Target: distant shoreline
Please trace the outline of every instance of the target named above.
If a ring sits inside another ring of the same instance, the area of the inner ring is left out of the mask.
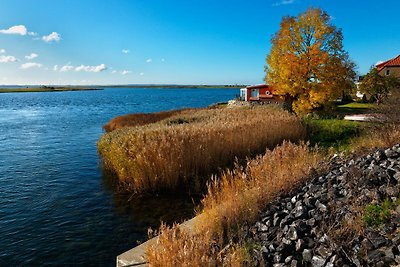
[[[54,92],[73,91],[77,91],[98,90],[103,90],[102,88],[74,87],[17,87],[13,88],[0,88],[0,93],[17,93],[38,92]]]
[[[134,85],[109,85],[77,86],[8,86],[0,87],[0,93],[13,93],[36,92],[51,92],[74,91],[101,90],[103,90],[106,88],[161,88],[165,89],[172,88],[179,88],[177,89],[185,88],[189,88],[200,89],[207,88],[211,89],[213,88],[218,89],[222,88],[227,89],[225,88],[235,89],[240,88],[246,85],[164,85],[152,84],[138,85]]]

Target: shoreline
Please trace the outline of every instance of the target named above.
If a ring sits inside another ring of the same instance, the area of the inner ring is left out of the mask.
[[[84,91],[95,90],[114,89],[118,88],[135,89],[152,89],[156,88],[163,89],[237,89],[243,87],[240,85],[166,85],[149,84],[145,85],[100,85],[78,86],[8,86],[0,87],[0,93],[15,93],[38,92],[51,92],[74,91]]]
[[[25,87],[23,88],[20,87],[16,88],[0,88],[0,93],[19,93],[40,92],[55,92],[74,91],[91,91],[104,90],[103,88],[99,88],[79,87]]]

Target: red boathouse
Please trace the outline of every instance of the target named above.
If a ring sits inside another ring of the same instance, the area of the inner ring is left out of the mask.
[[[274,103],[278,103],[282,101],[279,95],[275,94],[274,95],[274,90],[272,86],[265,84],[261,84],[259,85],[255,85],[240,89],[240,100],[245,101],[252,101]]]

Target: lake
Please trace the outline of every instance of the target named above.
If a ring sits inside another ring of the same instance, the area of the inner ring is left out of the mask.
[[[167,89],[108,88],[100,91],[59,92],[39,93],[8,93],[0,94],[0,266],[115,266],[115,256],[133,247],[139,242],[146,240],[148,226],[158,227],[160,220],[171,221],[175,219],[190,218],[193,214],[193,204],[191,198],[174,196],[149,196],[138,199],[117,190],[115,186],[115,177],[104,172],[96,148],[96,142],[103,133],[102,126],[113,117],[130,113],[153,112],[188,107],[204,107],[214,103],[233,99],[239,89]]]

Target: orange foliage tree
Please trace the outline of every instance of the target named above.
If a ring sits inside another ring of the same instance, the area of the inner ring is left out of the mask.
[[[265,68],[266,73],[265,81],[276,88],[277,93],[285,96],[285,100],[289,104],[288,108],[298,113],[307,113],[314,109],[322,106],[329,101],[336,98],[353,87],[356,74],[354,70],[355,65],[349,58],[348,54],[343,48],[342,42],[343,38],[341,30],[336,28],[331,22],[331,17],[325,12],[317,8],[310,8],[305,12],[296,17],[284,17],[281,22],[279,31],[272,38],[272,47],[270,53],[267,57],[267,64]]]

